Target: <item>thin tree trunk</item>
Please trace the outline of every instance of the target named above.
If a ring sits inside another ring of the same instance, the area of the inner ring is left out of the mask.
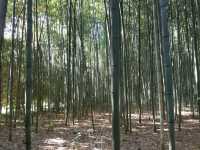
[[[15,13],[16,7],[16,0],[13,0],[13,14],[12,18],[13,16],[12,21],[12,47],[10,57],[10,66],[9,70],[10,68],[9,73],[10,78],[9,82],[10,80],[9,85],[9,94],[10,110],[9,126],[9,141],[12,141],[12,136],[13,120],[13,85],[14,81],[13,83],[14,78],[13,80],[14,68],[14,58],[15,42],[15,18],[16,14],[15,16],[16,11]]]
[[[196,62],[197,78],[197,102],[199,109],[200,107],[200,75],[199,60],[199,54],[198,41],[197,30],[196,23],[196,19],[195,4],[194,0],[191,0],[192,12],[192,30],[193,40],[195,55]],[[200,119],[200,108],[199,110],[199,121]]]
[[[141,106],[141,92],[140,94],[141,90],[140,92],[141,88],[141,9],[140,11],[141,7],[141,3],[140,0],[139,0],[138,9],[138,29],[139,27],[138,32],[138,90],[137,88],[138,92],[138,96],[137,100],[138,99],[139,115],[139,122],[141,125],[141,113],[142,115]]]
[[[1,116],[2,108],[2,94],[3,90],[2,81],[3,81],[2,76],[2,60],[3,48],[4,32],[5,22],[6,20],[7,6],[8,1],[6,0],[0,0],[0,114]]]
[[[153,18],[154,24],[154,44],[156,51],[155,55],[156,53],[155,63],[156,63],[157,85],[158,86],[157,91],[159,103],[160,119],[160,150],[164,150],[164,129],[163,110],[163,109],[162,90],[162,86],[161,65],[160,47],[159,40],[159,28],[158,23],[159,25],[158,18],[158,13],[157,15],[158,5],[156,5],[160,2],[158,0],[154,0],[153,5],[153,14],[154,20]]]
[[[27,25],[26,48],[26,113],[25,124],[26,142],[26,150],[31,150],[31,114],[32,96],[32,0],[27,0]]]
[[[168,13],[168,0],[160,0],[161,19],[161,32],[162,38],[163,56],[164,74],[165,74],[164,78],[165,82],[165,95],[167,103],[168,122],[169,134],[169,150],[175,150],[175,140],[174,121],[174,105],[173,96],[172,77],[172,68],[170,54],[170,47],[169,36],[168,21],[167,17]]]
[[[112,149],[115,150],[120,150],[120,125],[119,106],[119,73],[120,75],[119,69],[120,63],[119,65],[120,59],[120,55],[119,57],[121,45],[121,22],[120,15],[119,0],[111,0],[111,26],[112,24],[111,31],[111,43],[112,61],[112,104]]]

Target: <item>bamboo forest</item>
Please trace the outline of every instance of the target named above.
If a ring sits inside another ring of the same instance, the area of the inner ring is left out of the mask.
[[[200,0],[0,0],[0,150],[200,150]]]

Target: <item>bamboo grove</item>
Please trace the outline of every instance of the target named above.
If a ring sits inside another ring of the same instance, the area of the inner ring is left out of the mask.
[[[79,120],[88,118],[92,121],[91,125],[95,131],[95,113],[112,113],[113,127],[113,138],[115,142],[113,146],[115,150],[119,150],[119,127],[127,133],[132,131],[135,122],[142,123],[143,113],[151,113],[152,127],[155,133],[160,128],[161,149],[164,149],[163,122],[168,119],[170,150],[175,150],[175,137],[174,128],[181,130],[182,118],[182,110],[188,108],[193,112],[191,117],[200,117],[200,68],[199,64],[200,24],[200,2],[195,0],[105,0],[0,0],[0,104],[1,122],[9,126],[9,140],[12,140],[12,133],[18,122],[22,121],[26,118],[26,124],[30,135],[31,127],[37,133],[40,129],[39,122],[42,114],[47,113],[49,117],[49,125],[55,113],[63,113],[66,126]],[[137,119],[133,119],[132,113],[137,113]],[[27,140],[28,150],[31,142]],[[113,102],[115,108],[111,109]],[[155,119],[159,116],[159,121]]]

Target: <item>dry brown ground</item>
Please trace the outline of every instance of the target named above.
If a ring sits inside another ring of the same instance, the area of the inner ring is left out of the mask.
[[[33,132],[32,137],[32,144],[33,150],[111,150],[111,124],[109,120],[109,116],[105,114],[95,114],[95,131],[94,133],[91,127],[91,120],[83,120],[78,123],[77,121],[74,126],[72,125],[65,127],[63,120],[59,117],[53,120],[53,124],[50,126],[52,127],[50,131],[47,130],[48,126],[47,119],[42,118],[38,135]],[[124,134],[123,128],[121,132],[121,150],[159,150],[159,129],[157,131],[157,133],[153,133],[152,122],[147,115],[144,115],[141,125],[133,122],[133,133]],[[184,113],[184,117],[183,122],[182,131],[176,131],[176,144],[177,150],[200,150],[200,128],[198,120],[192,119],[188,115],[188,113]],[[13,130],[13,142],[8,142],[8,128],[4,127],[0,127],[0,150],[25,150],[24,137],[24,129],[19,127]],[[167,149],[167,129],[165,129],[165,145]],[[136,118],[137,116],[133,114],[133,118]],[[156,128],[159,128],[159,124],[158,123]],[[132,119],[136,121],[136,119]]]

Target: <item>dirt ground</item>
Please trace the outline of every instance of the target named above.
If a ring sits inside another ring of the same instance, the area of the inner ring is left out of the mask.
[[[70,124],[67,128],[64,124],[62,117],[56,117],[49,126],[46,119],[41,119],[40,122],[39,134],[32,133],[32,149],[35,150],[111,150],[111,125],[108,114],[95,114],[95,130],[92,129],[91,122],[90,120],[83,120],[78,123],[76,120],[75,125]],[[153,134],[153,129],[152,122],[147,114],[144,114],[143,117],[142,124],[138,124],[136,119],[137,115],[132,116],[133,120],[132,127],[132,133],[125,134],[123,128],[121,131],[121,150],[159,150],[159,122],[157,122],[157,132]],[[180,131],[176,131],[176,150],[200,150],[200,125],[198,119],[191,119],[188,113],[184,113],[183,119],[182,130]],[[13,141],[8,143],[8,128],[4,127],[0,127],[0,150],[25,150],[24,137],[24,128],[17,127],[16,129],[13,129]],[[165,128],[165,145],[167,150],[168,145],[167,128]]]

